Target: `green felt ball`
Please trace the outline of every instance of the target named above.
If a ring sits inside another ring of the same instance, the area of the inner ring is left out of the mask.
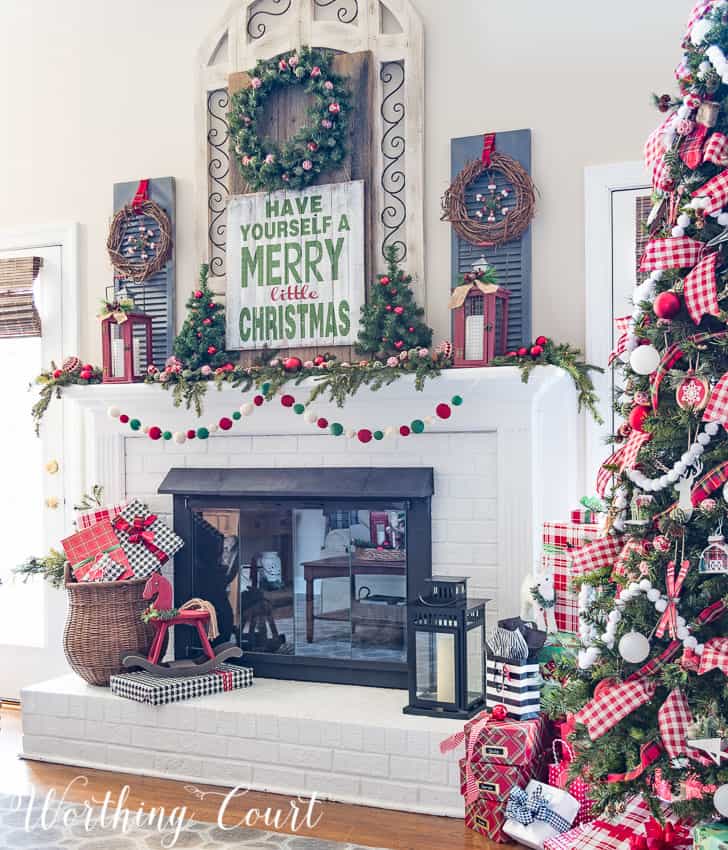
[[[240,411],[233,411],[232,416],[233,420],[237,420],[236,421],[241,419],[242,415]]]
[[[375,440],[379,441],[383,439],[384,435],[384,434],[381,430],[377,430],[373,432],[373,436]]]
[[[171,440],[173,436],[172,432],[170,431],[164,431],[162,436],[165,441]]]
[[[336,436],[340,436],[343,432],[343,427],[341,423],[335,422],[330,424],[330,431],[332,435]]]
[[[201,427],[197,429],[197,437],[203,440],[209,438],[209,430],[205,427]]]
[[[293,410],[296,414],[300,415],[304,413],[305,409],[305,405],[301,403],[297,403],[293,405]]]
[[[263,395],[268,395],[269,392],[271,388],[271,386],[269,382],[264,382],[261,387],[261,391]]]
[[[425,423],[420,419],[416,419],[411,422],[411,430],[415,433],[422,433],[425,429]]]
[[[137,431],[141,428],[141,421],[138,419],[134,418],[130,420],[129,425],[132,430]]]
[[[451,400],[451,403],[456,406],[460,406],[463,402],[463,401],[462,397],[458,395],[454,395]]]

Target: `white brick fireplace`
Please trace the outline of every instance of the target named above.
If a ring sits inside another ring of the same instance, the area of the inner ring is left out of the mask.
[[[108,501],[134,495],[171,522],[171,498],[156,493],[170,467],[252,467],[425,466],[434,468],[432,511],[433,572],[470,576],[469,595],[492,597],[489,619],[519,613],[521,583],[536,559],[542,521],[563,518],[579,498],[579,424],[574,387],[566,373],[553,367],[536,368],[526,385],[515,368],[451,370],[416,392],[409,377],[373,393],[362,389],[341,411],[325,401],[314,405],[319,414],[355,427],[399,425],[432,414],[437,403],[458,394],[465,400],[448,421],[437,420],[421,434],[369,443],[329,435],[286,410],[275,400],[236,423],[232,432],[179,445],[134,434],[105,413],[112,404],[147,423],[175,431],[194,424],[194,413],[173,408],[171,395],[154,386],[112,385],[67,390],[64,397],[66,491],[65,508],[69,527],[75,498],[94,483],[102,483]],[[254,788],[292,793],[316,790],[332,799],[442,814],[461,815],[455,758],[443,759],[436,750],[436,742],[458,726],[454,722],[402,716],[405,692],[262,680],[249,690],[156,709],[127,703],[66,676],[25,691],[25,753],[33,758],[224,784],[244,783]],[[245,400],[238,390],[208,391],[201,425],[229,414]],[[172,743],[191,737],[188,751]],[[306,384],[290,391],[305,399]],[[168,730],[166,736],[154,734],[157,726]]]

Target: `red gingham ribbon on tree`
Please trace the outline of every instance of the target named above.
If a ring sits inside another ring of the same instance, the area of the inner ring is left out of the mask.
[[[705,244],[686,236],[658,238],[648,242],[640,263],[640,271],[649,271],[682,268],[691,268],[697,263]]]
[[[134,197],[132,201],[132,208],[134,211],[138,211],[144,201],[148,200],[148,194],[149,178],[140,180]]]
[[[608,365],[611,366],[615,359],[626,351],[629,337],[629,332],[624,330],[618,337],[614,348],[610,353],[608,359]]]
[[[684,356],[684,352],[680,349],[679,344],[673,342],[663,353],[653,378],[651,389],[651,398],[653,410],[657,411],[659,400],[659,391],[661,383],[669,370]]]
[[[725,134],[718,132],[714,132],[709,138],[705,146],[703,153],[703,162],[711,162],[717,165],[724,165],[728,164],[728,138]]]
[[[684,298],[686,307],[694,323],[698,325],[705,314],[717,316],[721,313],[717,298],[716,277],[716,266],[719,254],[713,253],[703,258],[690,272],[684,279]]]
[[[158,560],[160,564],[165,564],[169,559],[169,555],[160,548],[153,542],[154,538],[154,532],[147,529],[159,518],[155,514],[151,514],[146,517],[140,516],[135,516],[132,524],[122,516],[118,514],[112,521],[112,525],[117,529],[123,531],[128,535],[128,539],[130,543],[144,545],[151,554]]]
[[[483,145],[481,157],[482,163],[488,168],[491,164],[491,158],[495,148],[495,133],[485,133],[483,139]]]
[[[706,641],[699,662],[698,674],[701,675],[714,669],[719,669],[726,675],[728,675],[728,638],[724,637],[714,637]]]
[[[725,372],[712,391],[710,397],[709,401],[702,418],[704,422],[717,422],[725,426],[728,422],[728,372]]]
[[[573,576],[582,575],[612,564],[622,547],[621,539],[613,535],[595,540],[570,554],[570,566]]]
[[[643,445],[651,439],[652,435],[648,432],[632,431],[628,438],[624,447],[625,451],[620,464],[620,472],[633,469],[636,464],[638,455]]]
[[[644,554],[644,545],[641,539],[631,538],[624,545],[615,562],[612,576],[619,575],[626,575],[627,571],[626,566],[628,560],[633,553],[637,553]]]
[[[665,163],[664,156],[666,149],[664,142],[665,132],[673,117],[671,112],[648,137],[645,143],[644,150],[645,165],[651,176],[653,186],[658,189],[668,190],[672,185],[669,170]]]
[[[603,462],[598,472],[596,480],[596,491],[601,498],[604,498],[608,487],[613,478],[616,473],[607,467],[620,467],[622,458],[626,448],[623,446]]]
[[[677,639],[677,604],[685,580],[690,568],[690,562],[687,558],[681,562],[680,572],[676,574],[676,563],[671,560],[668,564],[666,570],[666,585],[668,601],[667,607],[658,622],[656,630],[656,636],[661,639],[667,630],[672,640]]]
[[[658,711],[658,726],[662,743],[667,753],[672,759],[687,753],[687,730],[693,721],[685,693],[680,688],[674,688],[665,700]]]
[[[703,208],[706,214],[710,214],[721,210],[728,200],[728,168],[713,177],[706,183],[692,192],[692,197],[708,198],[709,204]]]
[[[619,774],[615,773],[611,773],[607,775],[607,781],[611,783],[618,782],[631,782],[638,778],[650,766],[658,759],[662,752],[662,748],[659,743],[653,741],[643,745],[640,749],[640,761],[636,766],[627,772]]]
[[[693,506],[697,506],[728,481],[728,461],[725,461],[709,472],[700,479],[694,486],[691,491],[691,499]]]
[[[591,740],[596,740],[609,731],[618,723],[638,708],[651,700],[656,690],[656,684],[641,678],[636,680],[627,680],[613,687],[604,690],[599,695],[592,698],[575,716],[576,721],[586,726]]]
[[[709,129],[706,125],[698,123],[687,137],[685,137],[680,147],[680,156],[683,161],[689,168],[693,170],[699,166],[703,157],[703,145]]]
[[[708,13],[713,4],[713,0],[697,0],[691,11],[687,22],[685,34],[683,40],[686,43],[689,39],[690,33],[694,24]]]

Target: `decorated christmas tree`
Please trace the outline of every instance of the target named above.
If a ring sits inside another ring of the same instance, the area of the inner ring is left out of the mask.
[[[550,711],[569,714],[578,756],[575,767],[591,776],[600,809],[643,791],[654,806],[658,798],[670,801],[675,813],[703,818],[728,813],[728,608],[728,551],[722,531],[728,529],[728,315],[725,311],[728,288],[728,3],[700,0],[692,13],[683,45],[684,55],[676,71],[680,95],[656,98],[664,117],[645,145],[646,164],[653,184],[653,209],[644,225],[649,238],[640,265],[640,275],[627,316],[619,320],[613,362],[618,365],[616,409],[624,419],[596,481],[599,494],[608,499],[607,535],[575,554],[572,569],[581,585],[582,649]]]
[[[385,254],[388,265],[387,273],[380,275],[370,289],[368,302],[362,309],[361,325],[356,348],[360,354],[370,354],[382,359],[389,355],[393,356],[410,349],[431,346],[432,330],[422,320],[425,311],[416,305],[410,285],[412,278],[398,266],[396,248],[390,247]]]
[[[208,284],[209,268],[207,264],[203,264],[200,269],[200,280],[198,288],[194,290],[186,304],[188,315],[174,343],[174,353],[188,369],[198,369],[204,366],[215,368],[224,365],[229,359],[225,352],[225,319],[223,306],[215,301],[215,297]]]

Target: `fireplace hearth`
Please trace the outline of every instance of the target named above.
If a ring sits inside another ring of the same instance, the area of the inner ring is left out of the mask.
[[[407,602],[417,599],[431,573],[431,498],[433,494],[432,468],[200,469],[171,468],[158,491],[173,496],[175,530],[187,543],[174,560],[175,603],[202,596],[216,606],[221,641],[237,640],[257,676],[398,688],[407,687]],[[193,634],[179,634],[174,648],[177,658],[191,657],[201,651]]]

